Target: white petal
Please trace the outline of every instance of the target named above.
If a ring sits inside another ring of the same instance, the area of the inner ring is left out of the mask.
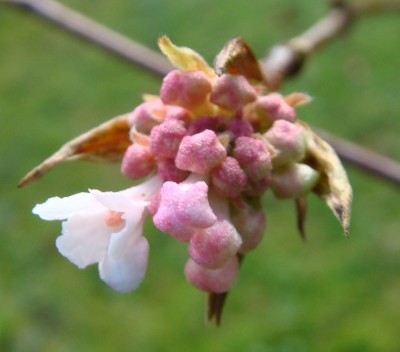
[[[138,287],[143,280],[147,266],[147,262],[149,247],[147,239],[142,236],[139,237],[126,234],[119,239],[124,245],[120,247],[121,251],[118,256],[111,256],[107,255],[99,265],[99,271],[101,279],[114,289],[120,292],[128,292]]]
[[[103,207],[91,194],[87,193],[80,193],[67,197],[62,198],[56,197],[49,198],[47,201],[41,204],[37,204],[32,211],[35,214],[39,215],[42,219],[47,220],[61,220],[66,219],[77,213],[82,211],[89,212],[98,210]]]
[[[132,203],[142,207],[146,206],[149,204],[148,200],[157,190],[161,188],[162,184],[162,180],[158,176],[154,176],[143,183],[125,190],[117,192],[101,192],[97,190],[90,190],[90,193],[100,202],[106,207],[112,210],[122,212],[128,212],[132,211]]]
[[[118,192],[101,192],[97,190],[91,190],[90,192],[92,196],[98,200],[101,204],[109,209],[120,212],[132,211],[132,206],[137,205],[142,208],[148,205],[150,203],[140,200],[136,200],[128,197],[127,190]]]
[[[84,268],[88,265],[99,262],[102,260],[106,253],[111,236],[115,228],[107,226],[104,219],[107,214],[108,210],[104,208],[94,214],[75,214],[62,224],[62,235],[57,238],[56,245],[60,253],[80,268]]]

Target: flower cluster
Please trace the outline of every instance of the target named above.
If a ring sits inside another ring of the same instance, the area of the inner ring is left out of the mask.
[[[261,207],[261,197],[270,189],[277,198],[302,198],[318,184],[321,175],[309,161],[307,135],[303,126],[296,118],[295,106],[308,101],[308,96],[298,93],[285,97],[275,92],[268,92],[264,84],[239,74],[227,73],[217,75],[199,55],[186,48],[177,48],[165,37],[160,40],[161,48],[179,69],[170,72],[164,79],[158,96],[145,96],[145,102],[134,109],[128,119],[131,144],[124,152],[121,169],[122,173],[132,179],[146,179],[142,184],[120,192],[102,192],[94,190],[64,198],[56,197],[36,206],[33,212],[46,220],[62,220],[62,234],[56,241],[58,251],[81,269],[92,263],[99,263],[100,278],[115,290],[126,292],[136,288],[144,278],[150,246],[142,233],[144,217],[149,216],[157,228],[178,241],[187,243],[189,258],[184,270],[187,280],[200,290],[219,294],[229,291],[237,276],[240,258],[258,245],[265,231],[266,219]]]

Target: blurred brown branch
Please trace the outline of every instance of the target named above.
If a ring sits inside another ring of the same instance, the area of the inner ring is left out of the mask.
[[[375,12],[400,10],[400,1],[385,1],[371,2],[351,5],[343,1],[333,1],[333,7],[328,14],[318,21],[305,32],[283,44],[272,47],[267,56],[260,61],[269,81],[276,90],[287,77],[297,74],[304,64],[305,60],[319,47],[342,33],[359,16]],[[157,75],[163,76],[172,69],[170,63],[160,54],[112,30],[53,0],[0,0],[0,3],[4,3],[19,6],[40,16],[92,43],[96,44],[111,53],[130,62],[140,66]],[[318,132],[333,146],[341,158],[365,171],[389,181],[400,187],[400,164],[386,157],[350,142],[338,138],[323,131]]]
[[[360,16],[370,13],[400,11],[400,1],[377,1],[357,4],[340,0],[332,1],[333,7],[329,12],[306,31],[283,44],[279,44],[271,48],[264,59],[261,60],[261,64],[266,74],[266,76],[273,89],[277,89],[285,79],[298,73],[303,66],[306,60],[315,50],[342,33]]]
[[[64,29],[77,35],[82,38],[103,48],[117,56],[142,67],[148,71],[160,76],[163,76],[171,70],[172,66],[164,56],[106,27],[56,1],[50,0],[0,0],[1,3],[17,5],[24,9],[32,12]]]

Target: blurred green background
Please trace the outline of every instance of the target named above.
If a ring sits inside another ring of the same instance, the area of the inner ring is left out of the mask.
[[[266,197],[265,208],[268,218],[268,230],[263,242],[245,261],[238,281],[227,302],[221,328],[204,322],[205,296],[187,284],[182,271],[187,256],[185,246],[156,231],[149,225],[146,234],[152,244],[147,278],[137,291],[124,295],[116,293],[100,281],[95,265],[82,272],[58,254],[53,242],[60,231],[60,222],[45,222],[31,214],[32,206],[54,195],[65,196],[92,188],[103,190],[120,190],[131,185],[119,172],[119,166],[78,162],[61,165],[39,182],[22,189],[15,188],[19,178],[68,140],[110,118],[133,109],[141,100],[141,93],[158,93],[159,79],[111,56],[91,45],[76,39],[35,17],[10,6],[0,6],[0,178],[0,222],[1,226],[0,263],[0,351],[289,351],[400,351],[400,244],[399,189],[346,165],[355,193],[350,239],[345,239],[337,222],[321,201],[311,196],[307,224],[308,242],[303,244],[296,232],[293,203]],[[302,74],[284,85],[283,92],[302,91],[316,97],[313,103],[299,110],[300,119],[400,160],[400,113],[399,84],[400,24],[398,14],[380,14],[359,20],[346,35],[328,45],[309,60]],[[247,2],[232,0],[215,1],[85,0],[64,0],[66,4],[118,31],[155,49],[158,36],[166,32],[176,44],[192,47],[210,61],[229,38],[243,36],[260,56],[272,45],[300,33],[327,11],[326,1],[270,0]]]

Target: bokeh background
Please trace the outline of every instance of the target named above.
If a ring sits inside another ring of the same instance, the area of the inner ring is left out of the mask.
[[[311,196],[307,225],[308,241],[304,244],[297,235],[293,203],[289,201],[276,201],[271,195],[264,198],[269,227],[262,244],[246,258],[238,281],[227,302],[221,328],[204,322],[205,296],[186,283],[182,270],[187,256],[185,246],[158,232],[149,224],[146,231],[151,244],[151,254],[147,277],[138,290],[126,295],[115,293],[100,281],[95,265],[82,272],[58,254],[53,242],[60,231],[60,222],[45,222],[31,214],[32,206],[54,195],[65,196],[92,188],[117,191],[132,184],[121,175],[117,164],[67,163],[52,171],[39,182],[22,189],[15,188],[19,179],[68,140],[110,118],[133,109],[141,100],[142,93],[158,93],[160,80],[82,41],[78,40],[33,16],[10,6],[0,5],[0,239],[0,351],[7,351],[289,351],[400,351],[400,242],[399,189],[346,165],[355,193],[350,239],[345,239],[335,218],[318,198]],[[400,160],[399,13],[370,15],[356,22],[349,32],[322,49],[308,61],[302,74],[283,85],[283,92],[302,91],[316,97],[313,103],[299,110],[300,118],[314,125]],[[307,0],[221,1],[87,0],[64,0],[66,4],[118,31],[155,49],[158,36],[165,33],[177,44],[192,47],[210,61],[229,38],[243,36],[260,57],[270,46],[294,36],[307,28],[328,10],[326,1]]]

